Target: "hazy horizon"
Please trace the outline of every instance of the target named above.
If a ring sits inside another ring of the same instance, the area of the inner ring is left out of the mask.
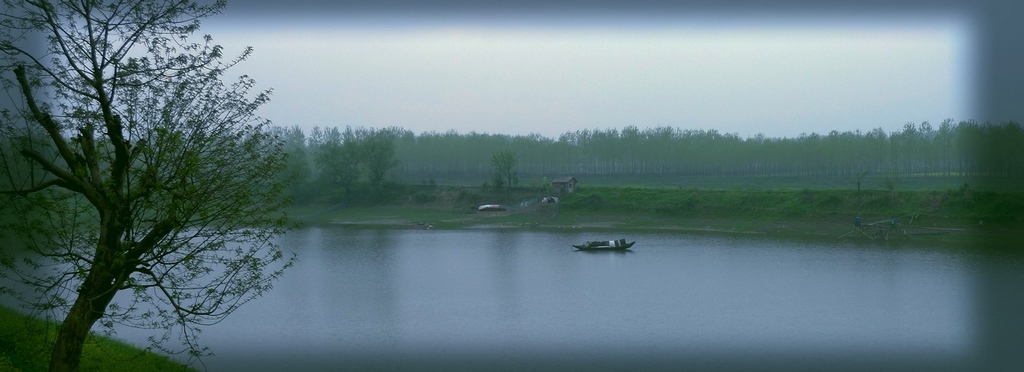
[[[967,20],[945,14],[825,17],[718,16],[712,17],[511,16],[505,17],[398,15],[316,17],[281,17],[272,24],[248,23],[232,18],[230,6],[223,17],[206,22],[200,33],[209,34],[232,55],[246,46],[254,46],[254,55],[231,73],[254,76],[260,87],[275,89],[271,101],[259,113],[284,128],[297,125],[307,132],[314,127],[400,127],[417,133],[457,131],[514,135],[538,134],[551,138],[576,130],[667,127],[735,133],[741,136],[796,137],[802,134],[842,131],[899,130],[904,124],[974,119],[971,68],[972,35]]]

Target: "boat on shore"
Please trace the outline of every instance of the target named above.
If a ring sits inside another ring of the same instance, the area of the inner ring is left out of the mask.
[[[485,212],[497,212],[508,211],[508,208],[504,206],[500,205],[492,204],[487,204],[485,205],[480,205],[477,209],[478,211]]]
[[[589,241],[581,245],[571,245],[578,250],[629,250],[635,243],[635,241],[627,243],[625,239],[618,239],[620,240],[602,241]]]

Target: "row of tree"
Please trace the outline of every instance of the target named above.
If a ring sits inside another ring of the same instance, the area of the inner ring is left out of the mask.
[[[284,141],[285,151],[288,155],[287,167],[278,177],[291,184],[291,195],[293,199],[302,200],[316,193],[339,197],[347,201],[359,200],[366,201],[377,201],[384,195],[385,179],[387,172],[399,163],[395,155],[395,134],[399,132],[396,128],[375,129],[346,127],[343,131],[337,127],[325,128],[315,127],[308,137],[299,127],[284,128],[278,127],[271,131]]]
[[[688,130],[666,127],[644,129],[628,126],[622,129],[586,129],[565,133],[556,140],[538,135],[508,135],[471,132],[467,134],[427,132],[417,135],[401,128],[328,130],[315,129],[311,138],[301,143],[302,131],[297,127],[286,129],[292,136],[290,151],[301,159],[311,154],[318,160],[296,165],[296,172],[328,180],[339,174],[332,166],[354,166],[362,161],[334,148],[350,142],[360,143],[371,137],[393,144],[393,159],[379,163],[375,173],[362,175],[364,182],[380,183],[381,170],[390,170],[390,179],[410,183],[433,178],[491,181],[497,186],[516,183],[520,175],[531,178],[591,175],[653,176],[844,177],[860,179],[867,175],[884,178],[965,177],[1021,178],[1024,174],[1024,132],[1018,123],[993,125],[967,121],[955,122],[947,120],[935,127],[927,122],[919,124],[908,123],[899,131],[887,132],[880,128],[865,132],[853,131],[805,134],[795,138],[775,138],[758,135],[746,138],[713,130]],[[515,181],[511,177],[513,169],[517,172]]]

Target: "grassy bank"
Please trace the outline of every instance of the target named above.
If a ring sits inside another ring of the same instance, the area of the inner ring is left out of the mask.
[[[563,205],[566,210],[588,210],[615,213],[637,213],[660,216],[706,216],[781,219],[817,218],[833,215],[891,218],[929,217],[961,222],[994,223],[1004,225],[1019,225],[1024,223],[1024,193],[977,192],[966,186],[953,190],[888,191],[876,190],[752,190],[718,190],[618,187],[597,187],[587,188],[567,199]]]
[[[309,203],[293,206],[291,215],[298,221],[308,224],[340,224],[362,226],[412,228],[521,227],[562,229],[566,228],[655,229],[735,233],[815,235],[836,237],[852,230],[854,217],[860,217],[864,223],[887,222],[892,218],[913,238],[972,241],[980,237],[999,239],[1020,238],[1024,227],[1024,192],[976,191],[967,186],[946,190],[889,191],[882,190],[796,189],[701,189],[691,188],[587,186],[553,204],[532,203],[546,194],[538,190],[517,190],[510,193],[489,191],[465,187],[440,187],[411,190],[405,198],[386,205],[370,207],[347,207],[334,203]],[[510,210],[503,212],[477,212],[473,206],[492,203],[507,205]]]
[[[47,371],[50,357],[50,346],[56,334],[56,328],[54,324],[20,314],[8,308],[0,307],[0,371]],[[119,341],[91,334],[86,341],[80,367],[80,371],[193,371],[182,364],[172,361],[168,357],[145,351]]]

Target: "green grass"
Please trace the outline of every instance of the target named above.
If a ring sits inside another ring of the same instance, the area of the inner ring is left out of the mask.
[[[536,189],[522,189],[509,193],[482,190],[478,187],[442,187],[414,190],[407,198],[379,206],[329,208],[330,203],[309,203],[292,207],[289,213],[293,219],[309,224],[340,224],[356,227],[389,228],[454,228],[477,227],[500,228],[519,227],[557,229],[650,229],[710,233],[766,234],[834,238],[850,231],[855,217],[861,217],[864,223],[887,221],[893,217],[918,240],[967,242],[1020,240],[1024,235],[1024,191],[977,191],[964,186],[942,190],[912,190],[790,189],[713,189],[670,187],[604,186],[583,186],[576,193],[562,197],[562,203],[516,208],[517,202],[550,194]],[[509,212],[478,212],[471,206],[480,204],[505,204],[513,207]]]
[[[51,345],[56,333],[56,326],[52,323],[26,316],[4,307],[0,307],[0,371],[42,371],[48,369]],[[164,356],[149,352],[116,340],[91,334],[86,341],[80,365],[80,371],[193,371],[193,370]]]
[[[652,187],[588,187],[565,199],[562,208],[569,211],[642,214],[654,216],[772,218],[810,218],[833,214],[872,215],[893,217],[923,215],[929,215],[966,221],[981,221],[1000,224],[1019,225],[1024,223],[1024,192],[980,192],[965,188],[941,191],[935,190],[903,191],[857,190],[748,190],[742,189],[722,190]]]

